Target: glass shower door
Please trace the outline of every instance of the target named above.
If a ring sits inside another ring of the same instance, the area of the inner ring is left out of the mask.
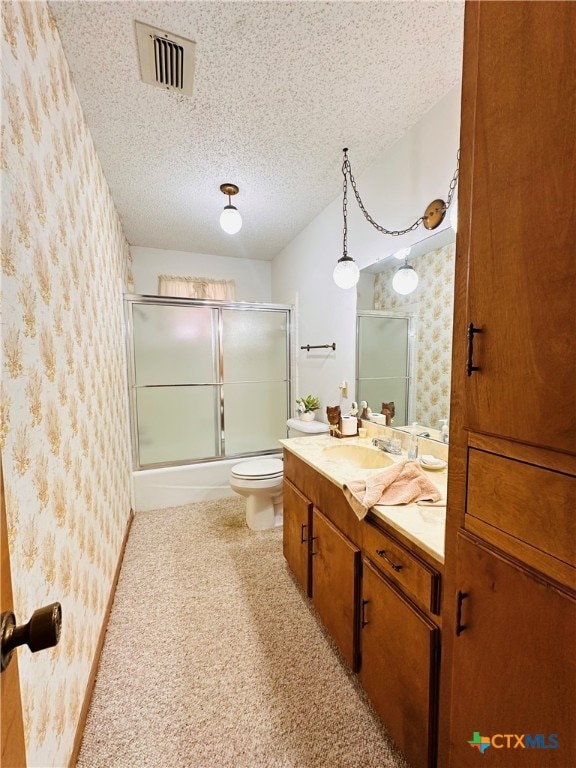
[[[263,310],[222,309],[223,383],[225,408],[224,417],[225,453],[229,455],[279,449],[278,438],[286,434],[288,386],[288,312]]]
[[[138,296],[127,296],[126,300],[129,346],[131,407],[134,465],[141,468],[191,463],[222,458],[277,452],[280,448],[278,440],[285,436],[290,398],[290,307]]]
[[[220,455],[219,417],[220,391],[215,345],[214,330],[217,326],[214,307],[133,303],[132,307],[133,353],[136,431],[140,466],[176,463]]]

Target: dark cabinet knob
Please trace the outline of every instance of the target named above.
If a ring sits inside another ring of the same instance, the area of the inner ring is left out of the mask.
[[[17,626],[13,612],[4,612],[1,616],[1,671],[5,670],[11,659],[14,648],[26,644],[33,653],[55,646],[59,642],[62,622],[62,611],[60,603],[56,602],[36,610],[26,624]]]

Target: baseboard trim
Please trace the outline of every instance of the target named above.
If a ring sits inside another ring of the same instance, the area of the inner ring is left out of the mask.
[[[75,768],[78,758],[83,738],[87,718],[91,702],[102,650],[104,643],[111,610],[124,557],[125,550],[134,516],[134,512],[131,508],[127,523],[109,596],[89,677],[76,731],[72,752],[68,768]]]

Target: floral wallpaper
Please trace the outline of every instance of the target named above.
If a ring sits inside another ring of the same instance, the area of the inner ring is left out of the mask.
[[[421,255],[413,264],[419,277],[418,287],[415,292],[407,296],[398,295],[392,288],[392,278],[398,266],[397,262],[376,275],[374,287],[374,309],[389,311],[413,311],[416,304],[417,330],[417,355],[414,381],[416,389],[415,395],[416,407],[415,419],[418,423],[437,429],[439,420],[449,417],[454,285],[455,245],[450,244]]]
[[[129,285],[129,250],[76,94],[56,28],[45,2],[2,2],[2,82],[1,167],[2,199],[1,282],[2,303],[0,435],[16,617],[25,622],[38,607],[59,600],[63,606],[63,630],[58,647],[34,655],[24,648],[19,654],[28,766],[67,766],[131,505],[131,483],[122,293]]]

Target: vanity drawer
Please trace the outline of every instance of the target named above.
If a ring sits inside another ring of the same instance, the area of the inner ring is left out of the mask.
[[[364,523],[363,540],[364,552],[374,565],[416,599],[418,603],[428,610],[435,614],[439,615],[440,574],[415,554],[407,549],[399,542],[386,534],[367,519]]]

